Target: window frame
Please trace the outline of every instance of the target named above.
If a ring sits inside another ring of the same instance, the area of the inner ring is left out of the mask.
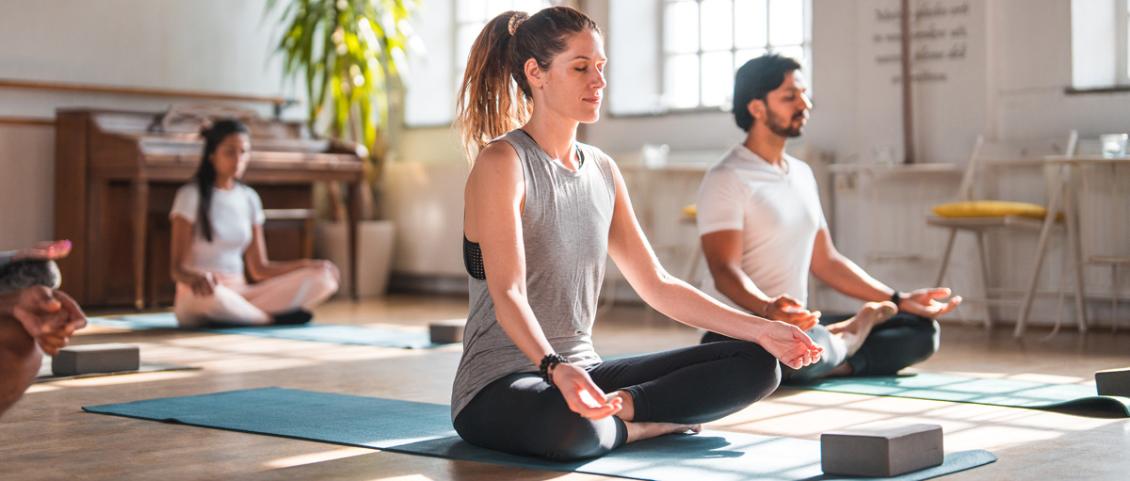
[[[1115,40],[1117,44],[1115,48],[1116,62],[1116,87],[1130,87],[1130,0],[1117,0],[1116,11],[1115,16],[1117,20]]]
[[[452,59],[454,63],[452,67],[452,84],[455,89],[456,102],[458,103],[458,92],[467,63],[467,58],[459,58],[462,53],[459,47],[459,34],[461,27],[471,24],[473,22],[461,22],[459,18],[460,7],[462,3],[469,0],[452,0],[451,18],[452,32],[453,32],[451,46],[453,55]],[[565,5],[570,5],[566,2],[550,0],[534,0],[543,3],[541,9],[548,8],[558,4]],[[492,15],[488,12],[479,28],[480,31],[485,24],[502,12],[498,12]],[[516,0],[508,0],[510,3],[510,10],[517,9]],[[452,120],[455,120],[455,112],[453,106],[452,111]],[[526,12],[531,15],[536,12]]]
[[[672,114],[699,113],[729,111],[731,106],[726,103],[716,106],[703,104],[702,59],[704,53],[723,52],[727,50],[703,50],[702,43],[701,9],[703,0],[659,0],[660,6],[658,11],[659,33],[657,44],[659,60],[657,64],[657,74],[661,80],[660,85],[660,94],[661,98],[666,94],[669,80],[666,74],[668,58],[678,55],[687,55],[691,53],[667,53],[666,48],[666,19],[667,5],[681,1],[694,1],[698,12],[698,48],[693,54],[698,58],[698,88],[696,105],[692,107],[674,107],[664,104],[660,105],[658,111],[653,113],[627,114],[616,114],[617,117],[651,117]],[[773,0],[765,0],[765,44],[760,47],[765,53],[771,53],[785,47],[801,47],[804,57],[801,61],[811,91],[812,45],[812,0],[802,0],[802,40],[801,44],[775,45],[771,42],[771,9]],[[736,58],[738,52],[750,48],[737,48],[734,31],[731,31],[730,58]],[[736,4],[743,0],[732,0],[731,9],[736,8]],[[732,9],[731,18],[735,17]],[[737,65],[733,68],[736,74]]]

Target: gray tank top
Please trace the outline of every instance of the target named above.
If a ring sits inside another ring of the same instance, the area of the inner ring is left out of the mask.
[[[497,139],[511,144],[517,152],[524,176],[525,202],[521,217],[526,263],[527,302],[554,350],[582,368],[601,362],[593,348],[591,336],[600,289],[605,271],[609,233],[615,202],[615,189],[610,158],[597,148],[579,143],[575,144],[584,161],[574,173],[546,154],[525,131],[515,130]],[[452,396],[452,419],[456,417],[478,392],[495,380],[516,372],[537,372],[536,368],[500,327],[486,281],[469,276],[469,313],[463,341],[464,350],[455,378]]]

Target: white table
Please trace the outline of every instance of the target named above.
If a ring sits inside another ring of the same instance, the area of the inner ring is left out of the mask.
[[[1047,211],[1038,242],[1036,264],[1015,330],[1014,335],[1018,337],[1023,334],[1033,301],[1046,251],[1047,242],[1050,232],[1056,221],[1056,214],[1062,204],[1068,239],[1068,247],[1074,269],[1075,283],[1075,308],[1079,331],[1086,332],[1087,326],[1083,269],[1084,265],[1079,229],[1078,193],[1074,188],[1075,183],[1072,177],[1076,166],[1087,164],[1113,164],[1130,163],[1130,156],[1107,157],[1092,155],[1056,155],[1044,157],[1043,162],[1054,167],[1051,171],[1053,178]]]

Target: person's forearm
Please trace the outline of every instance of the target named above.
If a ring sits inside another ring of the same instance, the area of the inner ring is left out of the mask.
[[[757,343],[765,326],[770,320],[738,311],[714,299],[683,281],[665,272],[661,272],[653,285],[637,287],[637,290],[646,303],[664,315],[689,326],[708,330],[734,338]]]
[[[18,321],[9,315],[0,315],[0,374],[0,409],[0,415],[19,400],[23,393],[34,379],[38,371],[41,360],[41,355],[36,347],[35,342]]]
[[[865,301],[880,301],[889,300],[893,294],[894,290],[876,279],[848,258],[841,256],[831,259],[818,269],[813,269],[813,273],[816,277],[842,294]]]
[[[15,292],[0,293],[0,319],[11,316],[18,300],[18,291],[13,291]]]
[[[507,335],[534,366],[539,366],[542,359],[547,355],[555,352],[537,321],[524,293],[515,288],[511,288],[496,293],[492,292],[491,297],[494,302],[495,313],[499,323]]]
[[[750,312],[761,315],[765,313],[767,305],[773,300],[761,290],[748,275],[734,267],[723,267],[712,274],[716,289],[725,296],[740,307]]]
[[[267,261],[252,271],[254,281],[261,281],[289,273],[307,266],[309,263],[309,259],[299,259],[301,260],[281,261]]]
[[[196,276],[204,274],[203,272],[199,272],[194,269],[181,265],[174,264],[171,269],[171,276],[175,282],[185,284],[191,284]]]

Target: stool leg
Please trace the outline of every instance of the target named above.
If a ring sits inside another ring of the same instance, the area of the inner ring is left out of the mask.
[[[950,231],[938,273],[936,279],[935,286],[941,286],[943,282],[954,245],[957,232],[957,228],[950,228]]]
[[[1013,336],[1018,338],[1023,335],[1026,323],[1035,295],[1046,251],[1048,240],[1052,226],[1055,222],[1056,214],[1058,212],[1060,199],[1064,188],[1062,184],[1062,174],[1058,174],[1054,182],[1054,187],[1051,192],[1046,215],[1040,233],[1037,249],[1037,256],[1034,268],[1020,313],[1017,319]]]
[[[1112,274],[1111,281],[1112,296],[1111,301],[1112,308],[1111,313],[1112,333],[1117,332],[1118,324],[1118,263],[1111,263]]]
[[[993,326],[993,322],[990,301],[990,279],[987,262],[988,260],[986,242],[983,231],[977,231],[977,240],[979,255],[979,261],[984,291],[985,305],[985,328],[991,330]]]

